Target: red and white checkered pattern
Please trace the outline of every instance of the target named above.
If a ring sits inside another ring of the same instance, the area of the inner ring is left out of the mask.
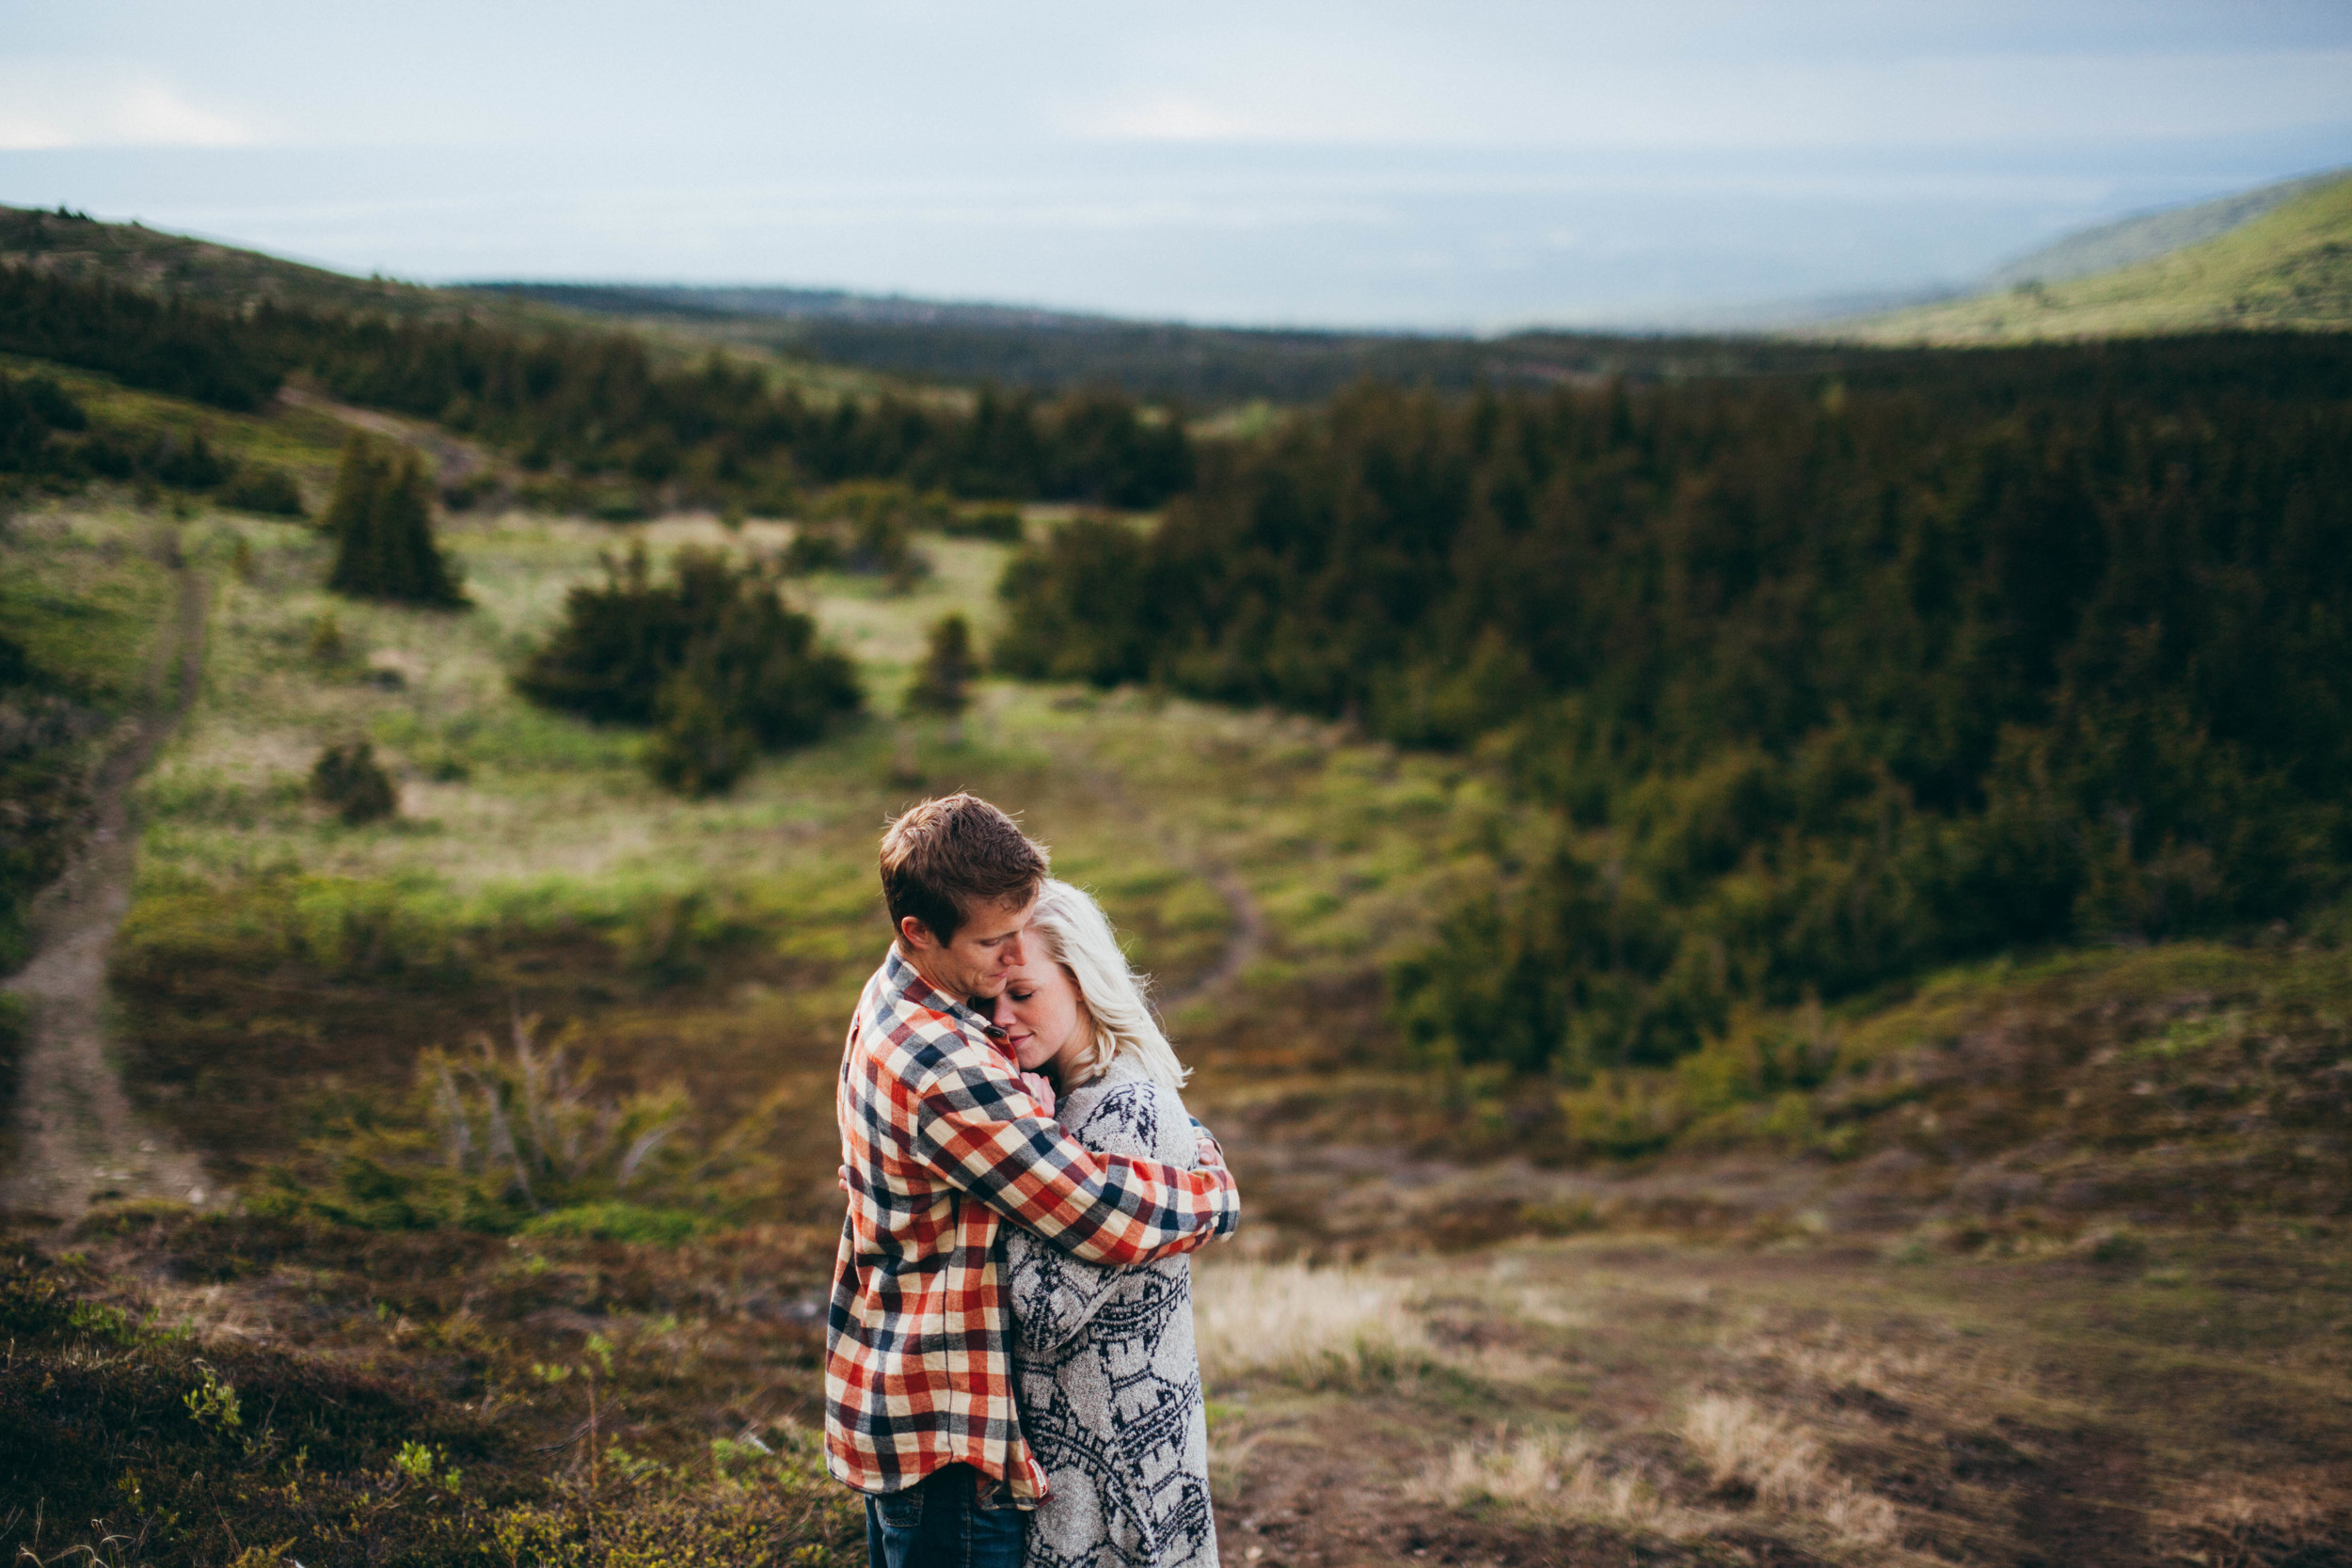
[[[1009,1218],[1086,1262],[1127,1266],[1189,1251],[1233,1231],[1239,1197],[1220,1159],[1195,1170],[1089,1151],[1044,1116],[1017,1081],[1017,1064],[987,1037],[977,1013],[930,988],[895,949],[865,988],[846,1045],[836,1101],[850,1194],[829,1307],[826,1436],[830,1473],[862,1493],[898,1492],[948,1463],[968,1463],[1008,1483],[1019,1507],[1041,1501],[1048,1487],[1023,1437],[1013,1386],[999,1227]]]

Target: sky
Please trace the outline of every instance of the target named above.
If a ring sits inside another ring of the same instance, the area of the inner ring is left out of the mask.
[[[1422,3],[1200,0],[1184,7],[1047,0],[604,3],[0,0],[0,203],[72,207],[364,272],[431,281],[500,278],[770,283],[1027,304],[1208,322],[1489,330],[1536,324],[1681,325],[1768,306],[1957,286],[2069,230],[2352,162],[2352,3],[1849,0]]]

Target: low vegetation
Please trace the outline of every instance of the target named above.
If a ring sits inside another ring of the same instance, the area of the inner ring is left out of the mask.
[[[673,1258],[625,1286],[644,1307],[642,1329],[548,1339],[527,1328],[528,1313],[575,1293],[618,1259],[609,1248],[551,1239],[517,1255],[500,1243],[353,1244],[352,1235],[290,1222],[207,1222],[129,1210],[102,1218],[70,1258],[49,1260],[14,1235],[0,1266],[0,1332],[9,1342],[10,1374],[0,1382],[0,1438],[10,1456],[0,1538],[42,1561],[84,1554],[108,1563],[531,1561],[604,1568],[648,1561],[820,1564],[859,1560],[863,1524],[827,1480],[805,1431],[788,1418],[727,1412],[728,1401],[805,1383],[791,1355],[716,1399],[723,1436],[693,1418],[655,1430],[644,1416],[747,1365],[719,1347]],[[748,1251],[795,1271],[805,1266],[788,1248]],[[463,1305],[437,1286],[454,1272],[469,1279]],[[178,1280],[143,1289],[129,1282],[158,1268]],[[280,1313],[308,1322],[299,1335],[273,1329]]]

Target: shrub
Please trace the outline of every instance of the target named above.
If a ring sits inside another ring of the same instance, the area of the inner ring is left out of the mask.
[[[678,671],[666,682],[657,706],[659,724],[647,750],[646,764],[655,781],[679,794],[697,798],[725,793],[752,766],[758,752],[758,737],[745,722],[729,711],[691,668]]]
[[[456,575],[434,541],[430,516],[431,488],[414,453],[392,455],[364,436],[355,436],[345,448],[323,526],[338,546],[327,586],[335,592],[356,597],[385,599],[434,607],[458,607],[465,602]]]
[[[907,713],[958,718],[970,705],[970,682],[978,672],[967,620],[958,612],[940,617],[929,629],[927,652],[903,699]]]
[[[1397,1011],[1422,1046],[1569,1078],[1666,1062],[1722,1034],[1734,1008],[1838,1000],[1956,959],[2050,943],[2221,933],[2324,908],[2351,880],[2352,558],[2336,545],[2352,522],[2352,356],[2290,341],[2220,338],[1882,359],[1855,367],[1837,397],[1781,377],[1451,400],[1367,386],[1256,442],[1221,443],[1155,529],[1073,521],[1009,563],[995,667],[1009,675],[1158,684],[1191,695],[1354,718],[1393,742],[1482,748],[1562,820],[1564,854],[1478,890],[1422,962],[1396,971]]]
[[[262,515],[298,517],[306,515],[299,489],[290,472],[273,465],[241,465],[219,495],[223,504]]]
[[[755,563],[738,566],[718,552],[686,549],[674,558],[669,580],[654,581],[641,546],[620,563],[607,558],[605,584],[575,588],[566,598],[564,622],[515,677],[517,689],[535,702],[601,721],[660,726],[646,761],[658,780],[691,794],[728,788],[759,749],[776,750],[811,742],[834,718],[856,711],[863,700],[849,658],[818,643],[814,620],[783,606],[771,572]]]
[[[562,1040],[543,1049],[536,1040],[537,1020],[517,1015],[511,1023],[506,1050],[483,1033],[464,1051],[427,1050],[418,1059],[413,1090],[405,1104],[365,1112],[310,1146],[310,1166],[274,1172],[277,1196],[261,1202],[374,1230],[464,1228],[503,1235],[544,1221],[547,1234],[612,1234],[634,1227],[633,1240],[670,1236],[695,1193],[682,1150],[671,1142],[692,1109],[683,1089],[674,1085],[615,1101],[591,1098],[597,1064],[578,1059]]]
[[[326,748],[315,762],[309,785],[312,796],[334,810],[345,825],[358,826],[395,815],[398,798],[390,779],[374,759],[372,743],[364,740]]]
[[[212,450],[200,432],[195,433],[183,443],[176,432],[167,431],[156,436],[149,447],[142,467],[161,483],[187,489],[207,489],[224,483],[232,473],[231,466]]]
[[[930,574],[930,562],[912,546],[913,531],[918,526],[937,523],[946,514],[945,502],[918,496],[903,485],[880,482],[839,485],[823,502],[823,520],[800,527],[786,552],[785,570],[797,575],[832,570],[882,578],[894,592],[903,592]]]
[[[992,651],[992,662],[1001,673],[1038,679],[1078,679],[1107,687],[1149,676],[1156,613],[1149,589],[1146,543],[1132,530],[1111,519],[1081,517],[1058,529],[1046,543],[1023,549],[1006,565],[997,592],[1011,611]]]

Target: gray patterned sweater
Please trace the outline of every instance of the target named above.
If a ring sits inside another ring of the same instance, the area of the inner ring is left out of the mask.
[[[1189,1259],[1180,1257],[1127,1270],[1091,1266],[1056,1251],[1025,1231],[1007,1227],[1007,1271],[1015,1320],[1015,1380],[1025,1435],[1050,1481],[1050,1496],[1030,1518],[1025,1568],[1216,1568],[1217,1557],[1208,1482],[1205,1419],[1192,1319]],[[1055,1117],[1080,1142],[1100,1152],[1147,1158],[1190,1169],[1198,1162],[1193,1123],[1178,1093],[1150,1080],[1122,1056],[1100,1078],[1064,1096]]]

